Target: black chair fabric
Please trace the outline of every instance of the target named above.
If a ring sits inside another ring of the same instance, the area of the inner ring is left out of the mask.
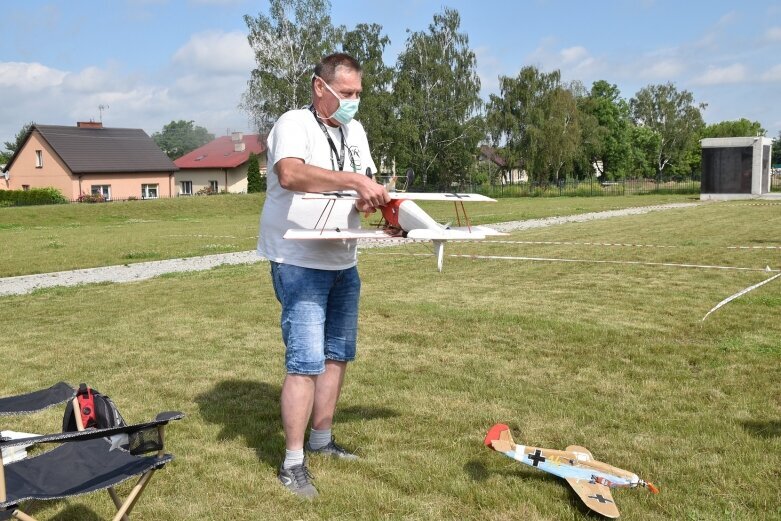
[[[111,445],[104,437],[59,445],[54,449],[40,455],[6,465],[5,470],[7,497],[5,502],[0,503],[0,508],[7,509],[27,500],[51,500],[86,494],[111,487],[144,473],[153,468],[160,467],[172,460],[174,456],[167,454],[160,458],[153,456],[140,457],[130,455],[127,451],[120,449],[110,450]]]
[[[26,414],[39,411],[62,403],[75,397],[76,391],[73,387],[64,382],[60,382],[47,389],[36,391],[26,394],[8,397],[4,398],[0,398],[0,416],[4,416]]]

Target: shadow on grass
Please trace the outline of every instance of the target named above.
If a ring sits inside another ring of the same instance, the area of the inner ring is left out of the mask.
[[[226,380],[218,383],[209,391],[196,397],[196,402],[204,419],[209,422],[223,426],[217,438],[223,440],[242,438],[249,447],[255,450],[260,460],[275,468],[279,465],[284,454],[284,443],[279,406],[281,386],[247,380]]]
[[[745,421],[741,423],[745,430],[754,436],[767,439],[781,436],[781,421]]]
[[[464,469],[473,481],[479,482],[483,482],[493,475],[498,475],[509,478],[519,478],[523,480],[536,480],[546,482],[557,482],[565,489],[569,491],[568,501],[573,509],[577,510],[588,518],[601,519],[605,519],[588,508],[566,482],[558,477],[548,473],[540,471],[536,471],[527,467],[521,466],[517,468],[512,467],[508,468],[487,467],[483,461],[476,459],[472,459],[464,465]]]
[[[218,435],[218,439],[223,440],[242,438],[248,446],[256,451],[259,459],[275,469],[283,459],[285,446],[279,404],[281,386],[256,381],[242,380],[226,380],[216,384],[211,390],[196,397],[196,402],[204,419],[208,422],[221,425],[222,429]],[[337,407],[336,422],[345,422],[390,418],[400,415],[397,411],[384,407],[354,406]]]
[[[385,419],[400,416],[396,410],[385,407],[371,407],[356,405],[343,407],[337,406],[335,417],[337,422],[345,422],[378,419]]]
[[[102,521],[104,519],[91,510],[81,505],[73,505],[68,507],[51,519],[51,521]],[[107,501],[110,501],[107,494],[105,494]]]
[[[504,465],[488,466],[482,461],[475,458],[466,463],[464,466],[465,471],[473,481],[480,482],[487,480],[491,476],[498,475],[504,477],[508,477],[524,479],[535,479],[545,481],[554,481],[559,479],[556,476],[540,471],[532,469],[527,466],[520,464],[508,467]]]
[[[50,518],[51,521],[103,521],[103,518],[90,509],[82,505],[74,504],[67,507]],[[22,506],[25,513],[31,516],[36,516],[40,515],[46,510],[57,504],[66,504],[66,501],[47,501],[45,502],[28,502]],[[105,499],[110,502],[109,496],[105,493]],[[0,519],[14,519],[2,517],[0,513]]]

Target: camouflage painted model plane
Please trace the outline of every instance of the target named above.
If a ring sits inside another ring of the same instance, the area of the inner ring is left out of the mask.
[[[397,189],[397,179],[394,175],[384,183],[392,200],[381,209],[383,219],[375,230],[359,228],[352,229],[328,228],[328,217],[336,200],[358,200],[357,193],[349,191],[310,193],[303,195],[303,199],[324,199],[328,200],[318,221],[313,229],[290,229],[284,235],[284,239],[305,240],[342,240],[349,239],[411,241],[431,241],[434,247],[438,270],[442,271],[444,252],[444,242],[449,241],[483,240],[487,235],[506,235],[489,227],[472,225],[464,207],[464,202],[496,202],[496,200],[479,194],[465,193],[414,193],[406,192],[406,187],[412,185],[414,174],[410,168],[407,173],[403,189]],[[413,201],[415,200],[438,201],[450,201],[454,203],[458,227],[438,223]],[[367,176],[372,177],[371,170],[367,169]]]
[[[514,443],[509,427],[503,424],[496,424],[488,432],[484,441],[485,445],[517,461],[563,478],[568,482],[588,508],[608,518],[616,518],[620,516],[611,493],[612,488],[620,487],[627,488],[646,487],[655,495],[659,490],[651,483],[642,480],[632,473],[595,460],[590,452],[583,447],[572,445],[567,447],[564,451],[520,445]]]

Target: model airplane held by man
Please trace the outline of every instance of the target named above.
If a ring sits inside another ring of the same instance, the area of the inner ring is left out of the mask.
[[[619,514],[610,490],[617,487],[628,488],[645,487],[655,494],[659,492],[653,484],[639,479],[637,475],[594,459],[590,451],[582,447],[573,445],[569,446],[564,451],[515,444],[508,426],[503,424],[496,424],[488,432],[484,440],[485,445],[517,461],[563,478],[568,482],[588,508],[608,518],[618,518]]]
[[[309,193],[303,195],[303,199],[325,199],[327,202],[314,229],[289,229],[284,235],[284,239],[303,240],[342,240],[349,239],[415,241],[431,241],[434,247],[438,270],[442,271],[444,252],[444,242],[451,241],[483,240],[486,236],[505,234],[485,226],[476,226],[471,224],[464,207],[464,202],[496,202],[496,200],[479,194],[467,193],[414,193],[396,189],[397,179],[393,175],[386,184],[392,201],[380,208],[383,218],[376,229],[350,228],[344,229],[328,227],[328,218],[337,200],[358,200],[357,192],[349,191]],[[443,225],[437,222],[413,201],[415,200],[436,201],[450,201],[454,202],[458,226]],[[406,176],[405,188],[411,185],[414,179],[413,171],[409,169]],[[373,178],[371,169],[367,169],[366,176]]]

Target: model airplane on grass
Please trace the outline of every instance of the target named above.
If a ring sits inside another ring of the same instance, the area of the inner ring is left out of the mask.
[[[611,489],[616,487],[633,488],[640,486],[646,487],[655,495],[659,490],[651,483],[639,479],[637,475],[596,460],[588,450],[580,446],[570,445],[563,451],[514,444],[508,425],[496,424],[488,432],[484,441],[485,445],[517,461],[563,478],[568,482],[588,508],[606,517],[613,518],[619,517],[619,512],[612,498]]]
[[[441,273],[444,255],[444,242],[451,241],[481,240],[490,235],[506,235],[489,227],[472,225],[464,207],[464,202],[496,202],[496,200],[479,194],[463,193],[412,193],[404,191],[396,191],[397,179],[393,175],[386,184],[391,200],[387,205],[381,207],[382,219],[375,230],[358,228],[341,229],[328,227],[328,219],[336,200],[358,200],[357,193],[350,191],[309,193],[304,195],[303,199],[327,199],[327,204],[313,229],[290,229],[284,235],[284,239],[303,240],[338,240],[351,239],[413,241],[433,241],[438,269]],[[415,200],[436,201],[450,201],[454,203],[458,227],[438,223],[413,201]],[[414,176],[411,169],[407,171],[405,187],[411,186]],[[372,177],[371,170],[367,169],[367,176]]]

